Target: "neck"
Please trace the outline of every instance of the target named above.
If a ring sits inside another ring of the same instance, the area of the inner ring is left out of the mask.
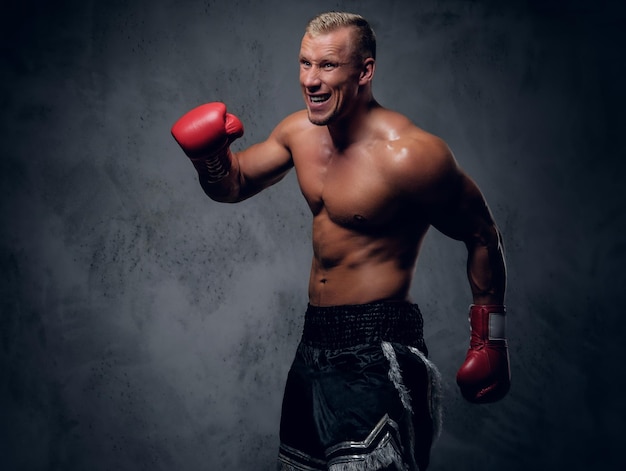
[[[338,119],[334,122],[327,125],[330,135],[335,146],[339,150],[343,150],[359,140],[364,133],[367,133],[367,127],[365,124],[371,110],[380,106],[370,94],[368,99],[360,102],[354,106],[346,116]]]

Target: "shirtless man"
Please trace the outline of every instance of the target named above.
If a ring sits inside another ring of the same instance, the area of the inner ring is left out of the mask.
[[[509,390],[510,378],[507,346],[504,334],[504,302],[506,274],[500,234],[479,188],[460,168],[444,141],[416,127],[405,117],[376,103],[372,93],[376,54],[375,36],[366,20],[357,15],[333,12],[320,15],[308,23],[300,48],[300,81],[306,108],[285,118],[265,141],[233,154],[228,146],[244,133],[242,123],[220,103],[205,104],[187,113],[172,127],[172,134],[196,167],[203,190],[213,200],[232,203],[244,200],[281,180],[290,169],[295,168],[299,185],[313,215],[313,256],[308,289],[309,301],[302,338],[286,382],[281,422],[279,470],[376,470],[381,469],[426,470],[431,445],[438,428],[437,395],[437,371],[427,357],[420,311],[408,298],[420,246],[430,225],[456,240],[464,242],[468,251],[467,272],[473,300],[470,310],[471,341],[467,356],[456,377],[464,397],[471,402],[492,402],[501,399]]]

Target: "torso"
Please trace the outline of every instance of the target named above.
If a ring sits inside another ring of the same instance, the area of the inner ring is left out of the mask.
[[[412,176],[407,174],[407,169],[418,171],[419,165],[406,160],[417,158],[411,152],[419,142],[430,137],[395,113],[380,109],[372,120],[373,128],[366,138],[339,151],[333,143],[327,127],[310,125],[305,114],[293,116],[295,120],[307,120],[296,125],[296,131],[289,134],[289,145],[301,190],[313,214],[313,257],[309,286],[309,303],[320,306],[331,305],[360,304],[381,300],[407,300],[420,245],[429,225],[419,208],[419,202],[411,188]],[[419,185],[418,177],[413,184]]]

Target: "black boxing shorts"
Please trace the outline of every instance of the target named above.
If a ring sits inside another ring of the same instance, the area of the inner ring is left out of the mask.
[[[440,396],[440,378],[437,369],[427,358],[427,351],[423,338],[423,320],[417,305],[406,302],[380,302],[362,305],[325,307],[309,306],[306,313],[303,334],[287,379],[282,408],[278,471],[314,471],[319,470],[342,471],[390,470],[424,471],[428,465],[431,446],[441,427]]]

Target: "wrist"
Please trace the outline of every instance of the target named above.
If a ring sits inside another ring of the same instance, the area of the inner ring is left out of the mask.
[[[472,337],[477,336],[481,339],[486,340],[506,340],[506,308],[504,304],[471,304],[469,311],[469,320],[472,333]]]
[[[232,164],[230,152],[227,146],[214,153],[207,155],[190,158],[200,177],[208,183],[216,183],[224,179],[230,175]]]

